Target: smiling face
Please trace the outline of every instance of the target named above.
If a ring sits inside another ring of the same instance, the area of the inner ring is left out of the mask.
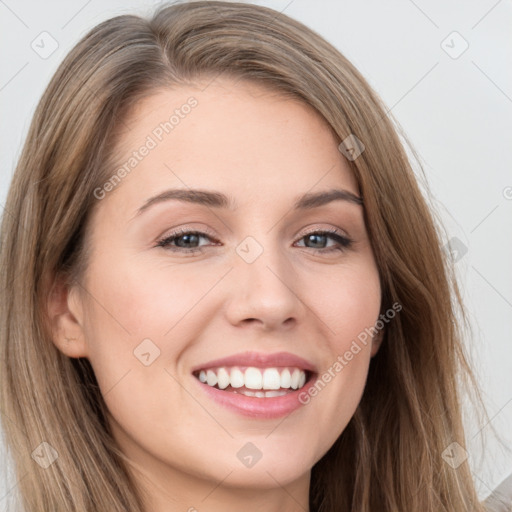
[[[70,315],[62,317],[61,330],[78,340],[58,345],[70,356],[90,359],[109,411],[113,432],[124,452],[142,468],[155,487],[166,488],[169,495],[194,495],[203,483],[205,496],[222,479],[227,487],[268,488],[291,484],[307,490],[310,469],[337,439],[353,415],[363,393],[370,359],[378,348],[378,341],[358,342],[359,350],[350,360],[343,358],[359,335],[378,320],[381,294],[378,274],[366,228],[357,183],[324,120],[309,107],[249,83],[218,80],[205,89],[184,87],[158,92],[135,107],[119,147],[119,167],[131,161],[118,183],[103,187],[90,226],[91,259],[84,279],[68,297]],[[330,371],[331,376],[303,406],[305,392]],[[321,200],[311,196],[334,190],[341,191]],[[192,189],[213,194],[191,194]]]

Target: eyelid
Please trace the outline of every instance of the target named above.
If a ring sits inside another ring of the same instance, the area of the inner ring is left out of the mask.
[[[200,225],[200,227],[195,227],[188,225],[182,227],[182,226],[168,230],[164,233],[169,233],[157,237],[157,241],[159,241],[171,237],[179,236],[180,234],[184,234],[188,233],[195,232],[201,233],[207,235],[213,239],[217,239],[217,235],[210,229],[204,225]]]
[[[305,232],[300,235],[300,238],[307,236],[309,234],[319,232],[335,233],[346,238],[350,238],[350,236],[345,231],[340,228],[328,227],[329,228],[314,226],[311,229]]]
[[[200,227],[196,227],[189,225],[185,225],[184,227],[172,228],[169,230],[167,230],[170,234],[157,237],[157,241],[170,236],[175,236],[181,233],[198,232],[202,232],[215,239],[218,238],[215,232],[207,227],[206,225],[200,223]],[[346,237],[346,238],[350,238],[350,235],[344,229],[335,227],[324,227],[317,225],[313,225],[300,235],[300,237],[304,237],[311,233],[319,231],[324,231],[336,233]]]

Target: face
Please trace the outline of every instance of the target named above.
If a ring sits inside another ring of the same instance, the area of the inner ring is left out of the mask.
[[[352,199],[359,195],[357,183],[325,121],[308,106],[248,83],[219,80],[204,89],[191,87],[160,91],[142,102],[133,111],[119,145],[117,176],[96,193],[98,203],[90,224],[91,260],[81,286],[72,289],[67,302],[76,324],[63,324],[77,339],[67,353],[89,358],[109,411],[113,433],[124,451],[154,484],[192,486],[194,481],[208,482],[209,489],[225,477],[233,488],[266,488],[308,481],[310,470],[342,433],[361,399],[371,358],[378,348],[378,340],[360,336],[378,320],[381,294],[378,273],[364,221],[363,206]],[[334,190],[343,192],[315,200],[304,200]],[[129,172],[118,172],[126,162]]]

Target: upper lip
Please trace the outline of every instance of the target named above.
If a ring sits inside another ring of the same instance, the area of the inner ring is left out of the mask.
[[[312,372],[316,373],[316,369],[315,365],[303,358],[294,354],[286,352],[280,352],[269,354],[249,351],[242,353],[236,354],[226,357],[206,362],[193,368],[192,372],[204,369],[225,366],[244,366],[265,368],[274,367],[295,367]]]

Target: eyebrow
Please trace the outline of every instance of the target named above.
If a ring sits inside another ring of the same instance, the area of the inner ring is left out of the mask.
[[[228,209],[233,211],[238,208],[235,200],[231,197],[219,192],[200,189],[169,189],[147,200],[136,212],[135,217],[140,215],[146,210],[155,204],[171,200],[175,200],[197,204],[209,207]],[[359,205],[363,205],[363,198],[349,191],[342,189],[332,189],[330,190],[314,193],[307,193],[297,198],[294,204],[293,208],[297,210],[304,210],[316,208],[325,205],[334,201],[344,201]]]

